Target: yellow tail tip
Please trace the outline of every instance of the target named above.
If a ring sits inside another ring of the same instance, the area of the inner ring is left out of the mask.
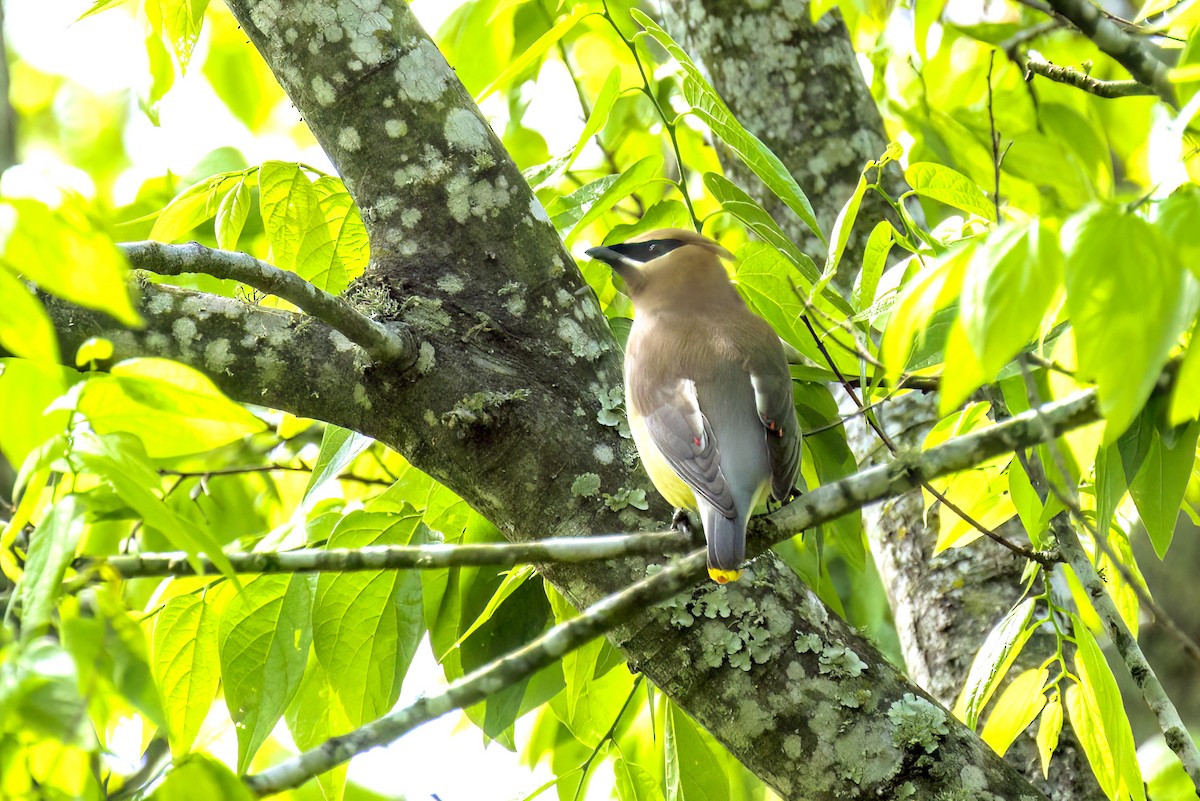
[[[742,570],[726,570],[712,567],[708,567],[708,572],[711,579],[715,582],[723,585],[729,582],[738,580],[742,574]]]

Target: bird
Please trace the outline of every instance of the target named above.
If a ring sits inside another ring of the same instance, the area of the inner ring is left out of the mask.
[[[749,309],[729,278],[723,262],[735,257],[714,240],[693,231],[672,228],[651,231],[622,243],[590,248],[585,254],[609,265],[624,281],[635,312],[624,355],[625,401],[630,430],[643,464],[656,489],[674,507],[698,512],[706,536],[708,576],[719,585],[738,580],[745,557],[746,526],[752,513],[768,496],[781,503],[791,497],[799,474],[802,437],[794,405],[791,378],[782,342],[769,324]]]

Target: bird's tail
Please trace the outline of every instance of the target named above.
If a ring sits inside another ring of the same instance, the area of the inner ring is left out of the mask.
[[[736,581],[741,575],[740,567],[745,557],[745,520],[738,518],[728,518],[701,501],[701,515],[707,542],[707,559],[709,576],[718,583],[724,584],[730,581]]]

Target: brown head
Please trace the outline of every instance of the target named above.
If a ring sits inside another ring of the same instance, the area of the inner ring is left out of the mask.
[[[662,304],[700,303],[706,300],[727,300],[736,295],[721,260],[733,260],[732,254],[713,240],[690,230],[670,228],[644,233],[624,243],[592,248],[585,252],[593,258],[606,262],[623,278],[636,308],[644,311]]]

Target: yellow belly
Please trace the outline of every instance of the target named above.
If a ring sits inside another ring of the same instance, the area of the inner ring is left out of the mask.
[[[639,417],[635,419],[631,416],[628,423],[644,467],[655,487],[666,500],[675,507],[696,510],[697,506],[694,492],[674,471],[654,443],[645,425],[644,418]]]

